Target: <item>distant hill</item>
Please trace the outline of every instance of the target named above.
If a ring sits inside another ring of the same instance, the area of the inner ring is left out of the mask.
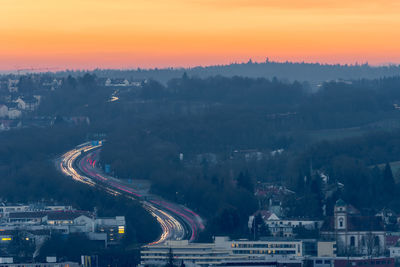
[[[247,63],[238,63],[226,65],[219,65],[202,67],[186,68],[143,69],[123,70],[103,69],[98,69],[91,71],[99,77],[118,78],[139,79],[137,80],[148,79],[154,79],[164,83],[173,78],[181,77],[185,71],[190,76],[205,77],[219,75],[230,77],[235,76],[258,77],[271,78],[275,77],[281,80],[296,81],[308,81],[314,85],[324,81],[341,79],[345,80],[364,79],[373,79],[382,77],[395,76],[400,75],[400,65],[380,66],[371,66],[367,64],[359,65],[335,65],[312,63],[301,63],[285,62],[283,63],[267,61],[262,63],[255,63],[250,61]],[[60,75],[70,74],[75,75],[82,75],[82,71],[68,71],[57,73]]]

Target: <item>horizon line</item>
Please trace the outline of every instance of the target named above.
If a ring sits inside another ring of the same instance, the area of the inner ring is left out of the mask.
[[[50,66],[36,66],[32,65],[28,66],[19,66],[12,69],[4,70],[0,70],[0,74],[13,74],[14,72],[35,73],[57,73],[70,71],[77,72],[89,72],[99,70],[109,70],[132,71],[136,71],[140,70],[145,71],[170,70],[189,70],[198,68],[221,67],[233,65],[256,64],[300,64],[329,66],[356,67],[363,66],[367,66],[375,68],[384,67],[400,67],[400,63],[388,62],[387,63],[371,64],[367,61],[363,62],[359,62],[357,61],[349,63],[333,63],[313,61],[299,61],[281,60],[283,61],[275,60],[270,60],[267,56],[265,61],[257,61],[250,58],[247,62],[245,61],[240,62],[236,61],[228,63],[214,64],[205,65],[181,66],[168,66],[142,67],[138,66],[136,67],[106,68],[99,67],[87,68],[74,68]]]

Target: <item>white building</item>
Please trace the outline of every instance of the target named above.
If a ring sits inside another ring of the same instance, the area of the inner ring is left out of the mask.
[[[390,247],[388,248],[390,255],[390,257],[396,258],[400,258],[400,247]]]
[[[0,104],[0,118],[4,118],[8,117],[8,107],[6,105]]]
[[[385,244],[385,232],[383,222],[380,217],[372,216],[362,216],[358,214],[353,214],[349,213],[348,207],[343,200],[338,200],[335,205],[334,210],[334,217],[328,217],[321,229],[321,237],[328,240],[333,240],[337,242],[338,254],[341,255],[379,255],[384,253],[386,247]]]
[[[259,211],[254,215],[250,216],[248,224],[249,228],[251,229],[253,225],[253,221],[256,215],[259,213],[267,226],[274,237],[284,237],[289,238],[294,236],[293,231],[296,227],[303,227],[309,230],[315,229],[319,229],[322,225],[323,221],[316,220],[296,219],[281,219],[274,213],[267,211]]]
[[[125,234],[125,216],[118,216],[110,218],[96,218],[94,214],[86,211],[81,211],[73,210],[71,206],[53,206],[39,207],[27,205],[15,205],[13,206],[0,206],[0,235],[2,232],[19,231],[31,232],[38,231],[46,231],[50,233],[70,234],[71,233],[84,233],[92,240],[100,240],[104,242],[105,246],[110,245],[117,244]]]
[[[15,108],[9,108],[8,113],[8,118],[11,119],[16,119],[20,117],[21,117],[22,113],[21,111]]]
[[[121,87],[125,87],[130,86],[130,84],[128,80],[127,79],[121,80],[123,79],[114,79],[113,81],[109,78],[108,78],[105,83],[105,86],[109,87],[110,86]]]
[[[273,258],[286,259],[293,259],[303,256],[302,241],[286,240],[272,240],[260,241],[238,240],[230,240],[226,237],[215,237],[214,243],[190,243],[186,240],[182,241],[168,241],[162,244],[151,245],[143,246],[141,252],[141,264],[146,266],[151,265],[155,266],[165,264],[171,254],[175,261],[184,261],[185,265],[201,266],[218,265],[230,261],[243,261],[251,259],[255,259],[264,260]]]

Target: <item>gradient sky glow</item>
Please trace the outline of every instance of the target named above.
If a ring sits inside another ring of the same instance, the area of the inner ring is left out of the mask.
[[[26,67],[90,68],[123,68],[209,65],[246,61],[250,58],[257,61],[264,61],[266,57],[278,61],[297,61],[333,63],[341,63],[368,62],[372,64],[400,63],[400,0],[193,0],[1,0],[0,17],[0,71]]]

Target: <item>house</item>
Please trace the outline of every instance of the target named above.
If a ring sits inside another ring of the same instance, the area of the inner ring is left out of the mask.
[[[350,213],[348,207],[349,207],[343,200],[339,199],[334,206],[334,217],[327,217],[321,229],[320,234],[323,239],[337,241],[338,255],[380,255],[385,251],[386,245],[384,225],[382,218],[374,216],[362,216],[359,214]]]
[[[14,107],[9,107],[8,112],[8,118],[11,119],[16,119],[20,117],[21,117],[22,113],[18,108]]]
[[[298,227],[303,227],[309,230],[319,229],[322,225],[323,221],[317,220],[311,220],[300,218],[290,218],[280,219],[275,213],[264,210],[260,210],[262,211],[257,211],[254,215],[250,216],[248,224],[249,228],[252,228],[254,217],[260,214],[271,233],[275,237],[284,237],[289,238],[294,236],[293,230]]]
[[[294,194],[294,192],[290,190],[283,186],[273,184],[263,183],[258,183],[255,191],[255,195],[258,200],[261,207],[270,211],[274,213],[278,216],[282,216],[282,203],[285,198],[289,196]]]
[[[105,82],[105,86],[109,87],[110,86],[122,87],[126,87],[130,85],[129,81],[126,79],[115,79],[111,80],[109,77]]]
[[[62,80],[58,80],[54,78],[53,80],[49,79],[45,81],[43,81],[42,86],[47,89],[53,91],[60,87],[61,87],[62,83]]]
[[[10,93],[17,92],[18,92],[18,87],[19,79],[8,79],[8,90]]]
[[[389,253],[391,258],[392,257],[396,259],[400,259],[400,247],[396,246],[392,246],[394,247],[388,247]]]
[[[93,216],[89,212],[69,211],[53,211],[48,213],[47,224],[52,225],[62,225],[73,226],[68,228],[71,233],[82,232],[82,233],[89,232],[94,232],[94,223]]]
[[[19,97],[13,102],[17,103],[18,109],[26,111],[32,111],[36,110],[39,105],[40,100],[40,96],[32,96],[30,97]]]
[[[6,105],[2,104],[0,104],[0,118],[4,118],[8,117],[8,107]]]

